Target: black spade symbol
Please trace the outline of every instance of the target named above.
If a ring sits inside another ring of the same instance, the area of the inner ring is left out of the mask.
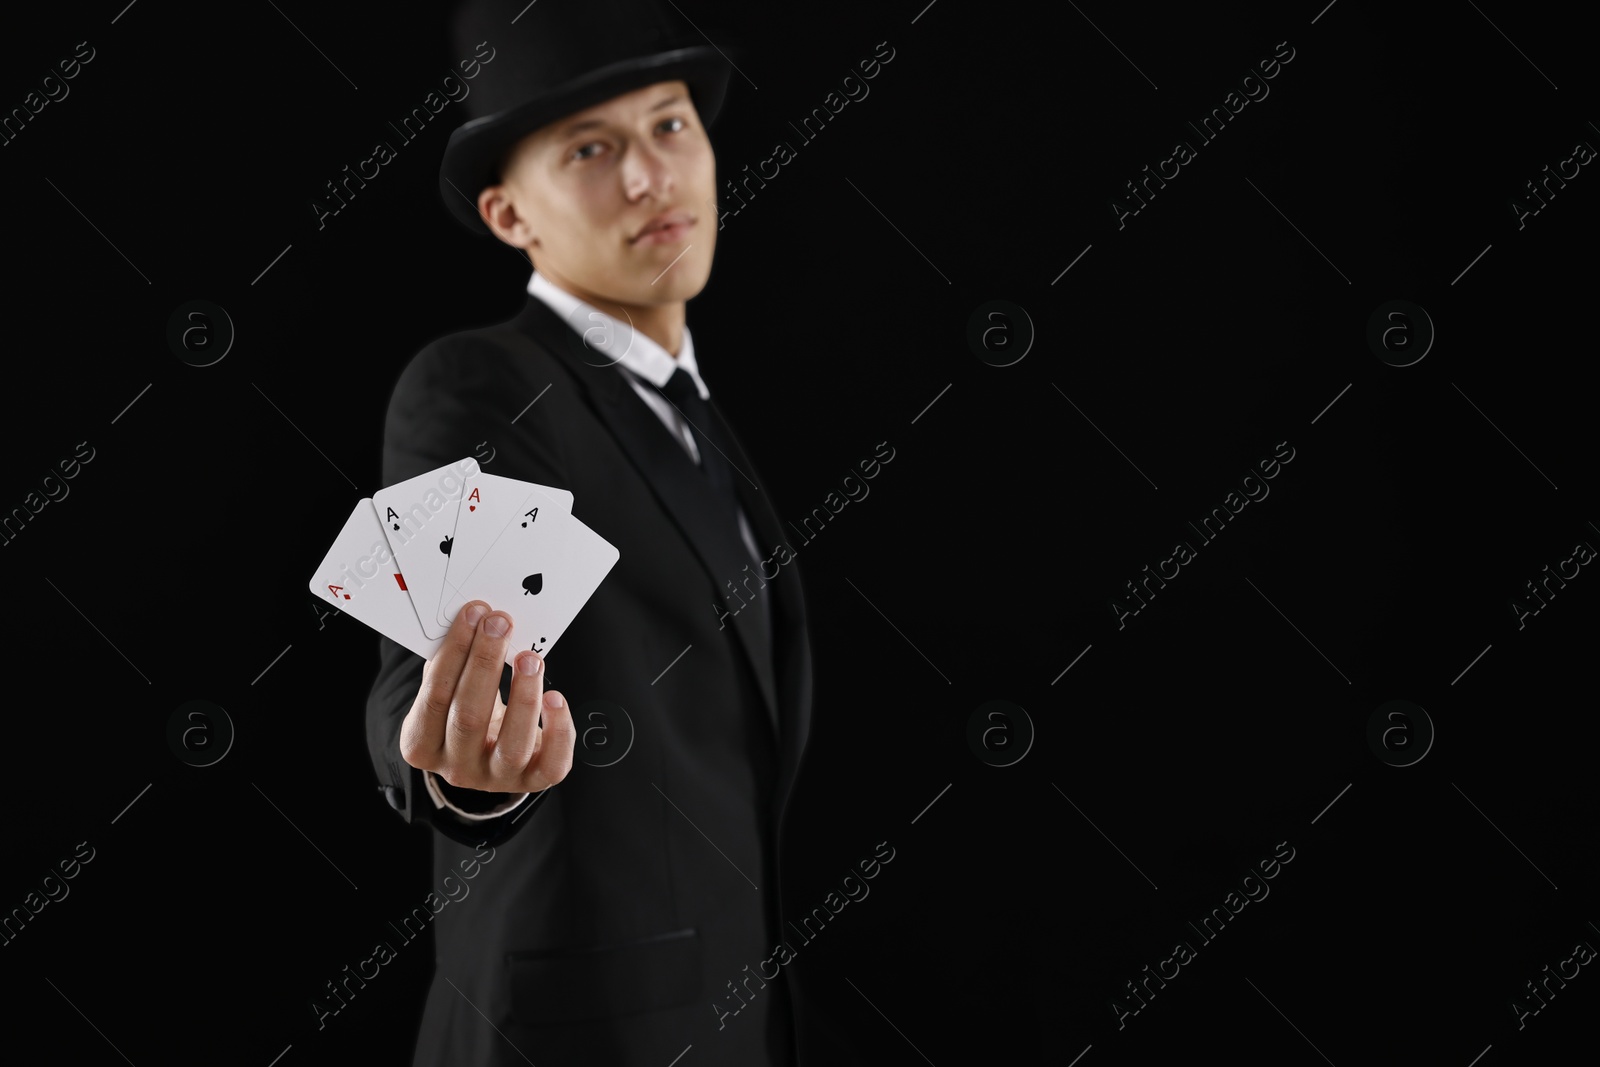
[[[440,542],[439,548],[442,553],[449,556],[452,548],[453,536],[448,536]]]
[[[523,580],[522,585],[525,594],[538,594],[542,588],[542,572],[529,575]]]

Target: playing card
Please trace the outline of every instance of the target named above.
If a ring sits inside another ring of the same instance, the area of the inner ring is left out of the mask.
[[[422,631],[428,638],[442,638],[449,627],[438,622],[437,606],[441,597],[458,510],[466,479],[481,473],[476,460],[469,457],[378,491],[372,498],[373,508],[406,583]]]
[[[573,496],[569,491],[481,472],[468,479],[460,502],[448,564],[436,610],[436,622],[448,629],[462,600],[451,599],[464,577],[474,571],[497,541],[510,530],[533,529],[542,537],[553,536],[557,527],[566,521],[571,511]]]
[[[431,659],[442,642],[423,633],[406,588],[406,581],[396,564],[371,500],[365,497],[351,514],[329,552],[308,585],[314,595],[333,604],[338,609],[426,659]]]
[[[514,519],[481,562],[457,584],[452,577],[447,585],[448,611],[452,617],[466,602],[481,600],[513,617],[513,627],[506,662],[512,664],[517,653],[528,648],[546,656],[619,558],[618,550],[570,514],[560,525],[545,523],[541,520],[524,525]]]

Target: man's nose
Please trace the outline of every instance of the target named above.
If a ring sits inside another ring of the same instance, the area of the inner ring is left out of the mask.
[[[648,192],[658,199],[669,197],[673,191],[675,182],[670,162],[653,146],[641,140],[628,145],[622,167],[625,194],[630,201],[639,199]]]

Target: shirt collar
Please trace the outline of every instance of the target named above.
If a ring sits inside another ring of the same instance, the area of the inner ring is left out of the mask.
[[[659,387],[664,387],[675,369],[681,367],[689,374],[702,400],[709,399],[709,391],[698,370],[691,333],[685,324],[681,351],[676,359],[656,342],[624,321],[620,320],[567,292],[535,271],[529,281],[527,291],[542,301],[565,320],[569,326],[585,337],[585,343],[595,350],[615,359],[617,365]]]

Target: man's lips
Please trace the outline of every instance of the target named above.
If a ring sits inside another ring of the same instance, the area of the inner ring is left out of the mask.
[[[674,241],[682,237],[695,223],[695,218],[685,212],[669,212],[653,220],[629,242],[635,245],[644,245],[664,243]]]

